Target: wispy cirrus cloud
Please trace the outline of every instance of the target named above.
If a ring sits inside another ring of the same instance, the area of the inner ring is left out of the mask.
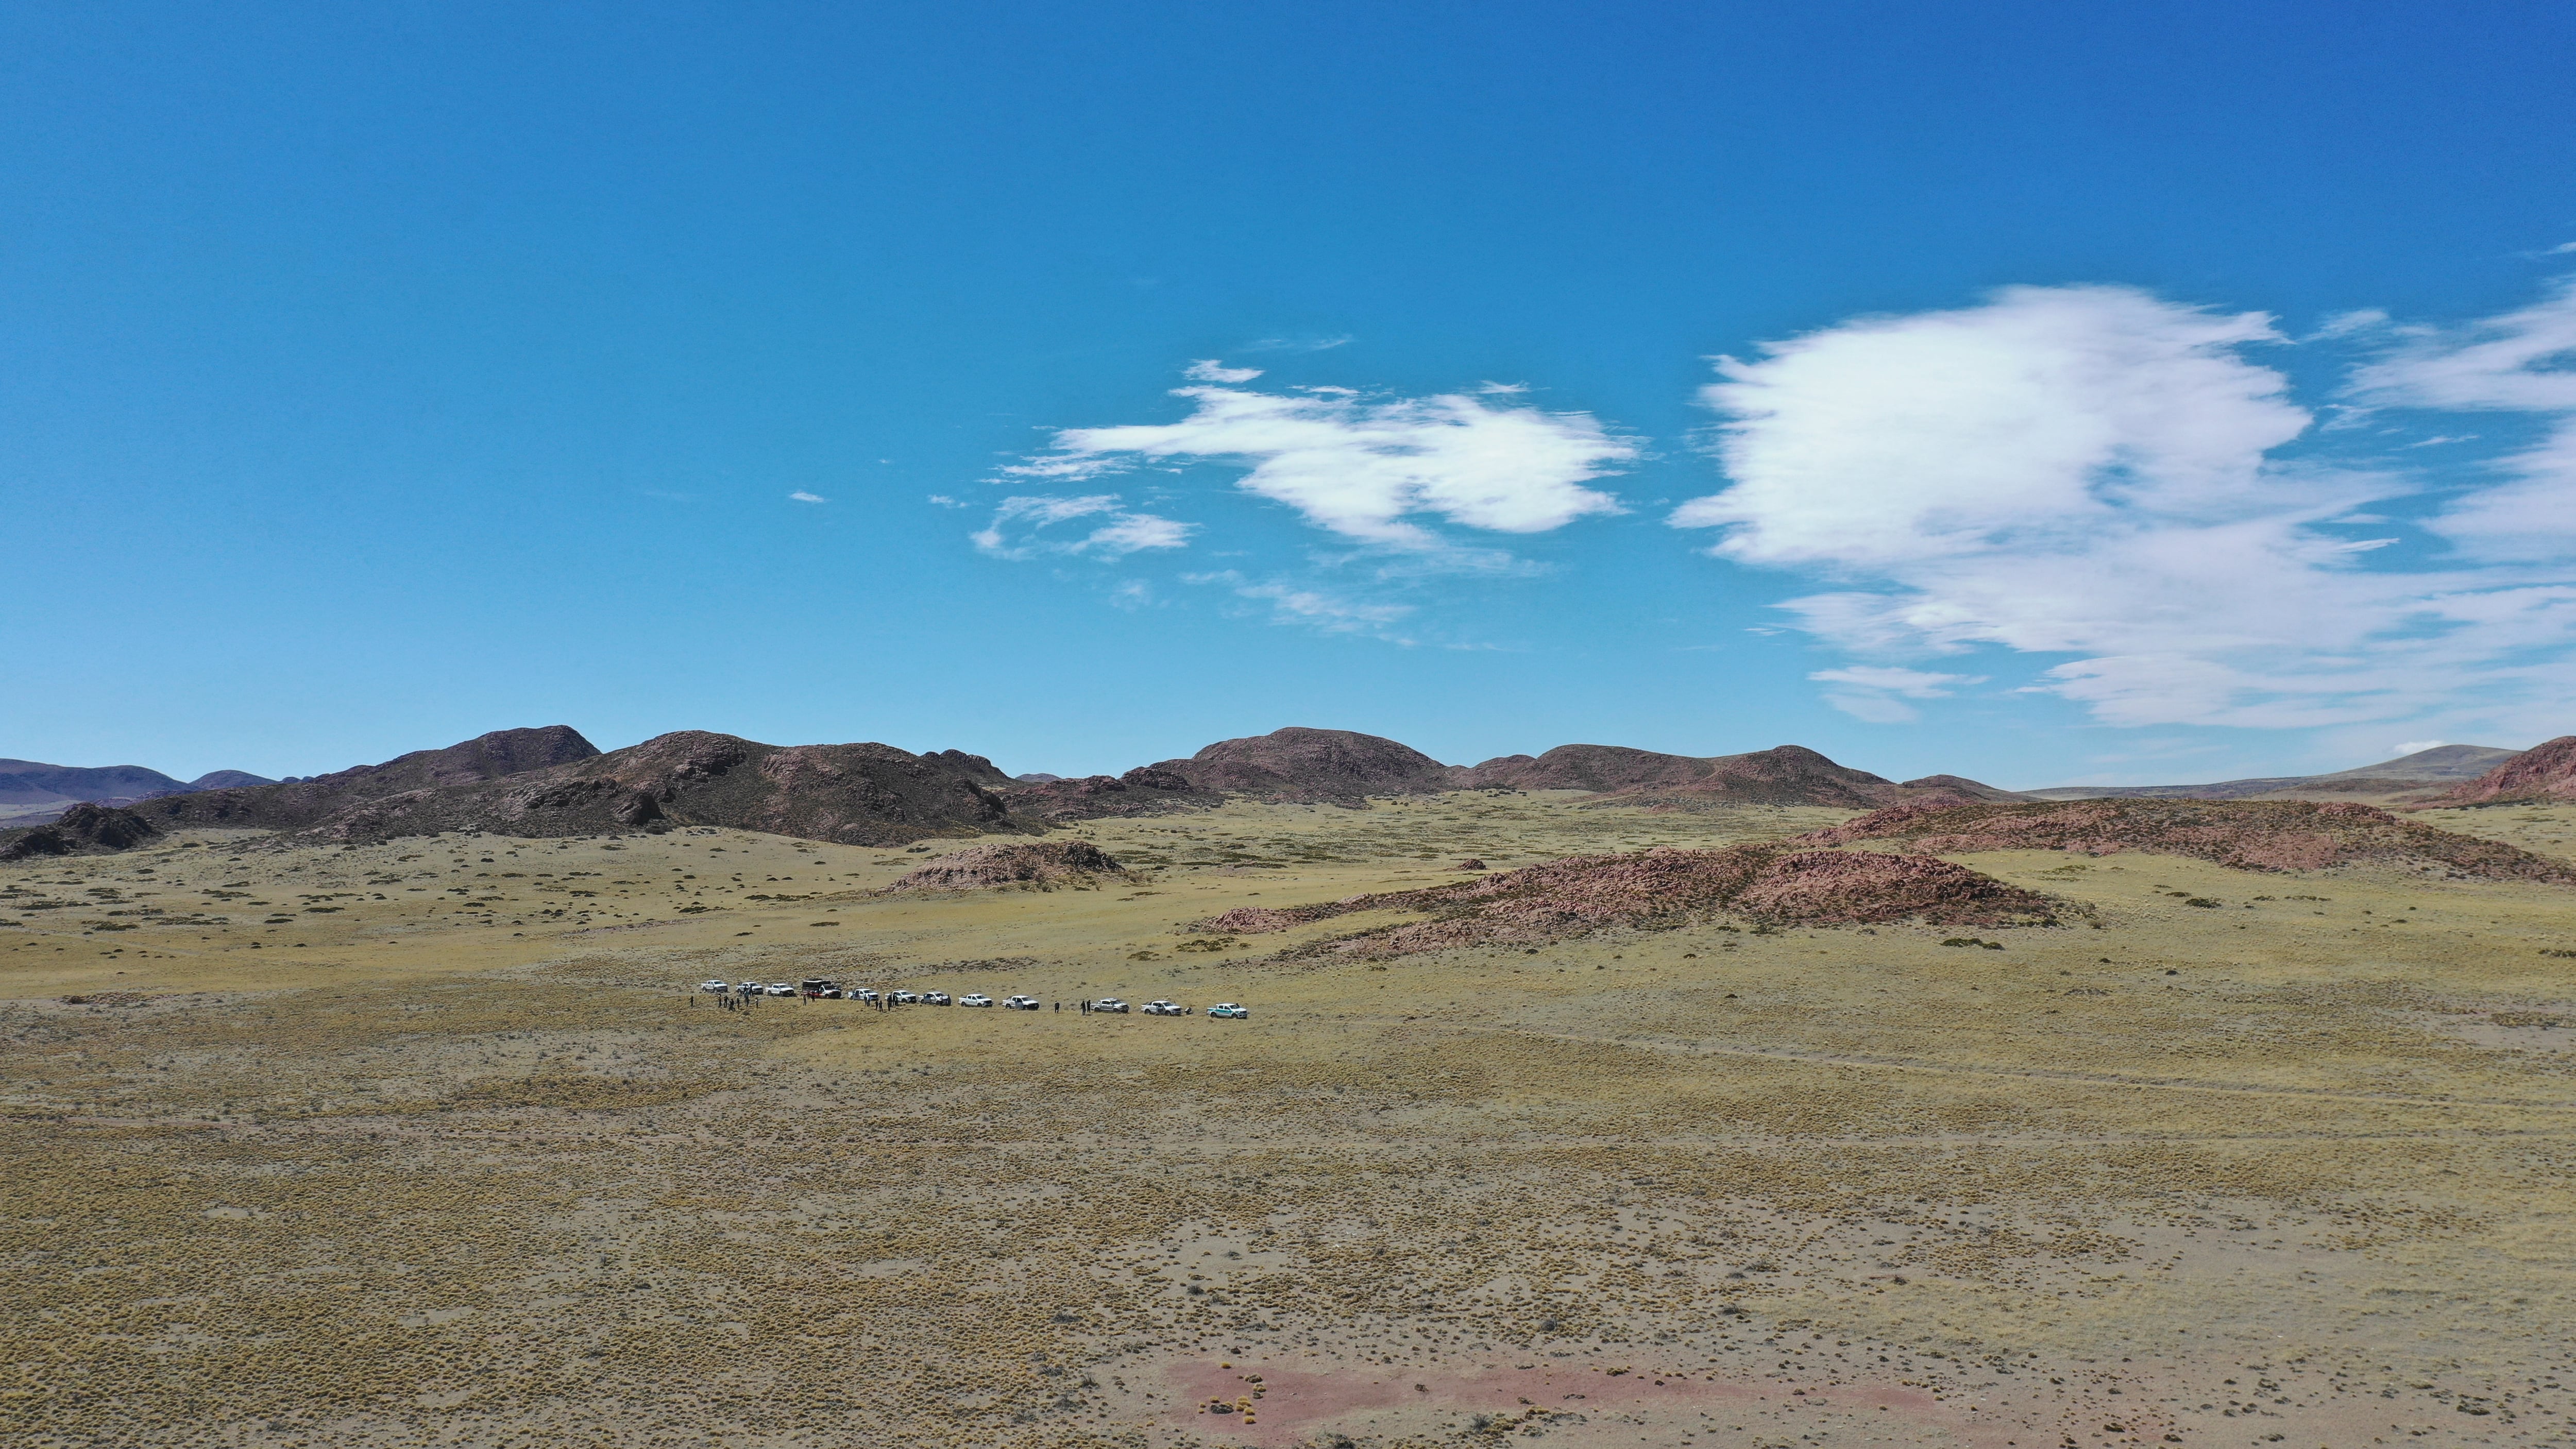
[[[1390,632],[1392,625],[1416,612],[1413,605],[1369,600],[1324,588],[1277,580],[1253,581],[1234,569],[1182,575],[1183,583],[1222,586],[1236,598],[1268,604],[1272,622],[1310,626],[1326,632],[1366,634],[1401,644],[1414,641]]]
[[[828,498],[803,490],[796,490],[787,495],[789,500],[807,504],[822,504],[830,502]]]
[[[2565,429],[2459,492],[2424,526],[2470,555],[2454,565],[2380,567],[2368,562],[2396,539],[2347,537],[2361,506],[2423,491],[2428,483],[2390,458],[2327,468],[2282,455],[2316,420],[2260,351],[2288,343],[2269,317],[2182,305],[2130,287],[2011,287],[1970,308],[1855,320],[1765,347],[1752,359],[1724,358],[1701,400],[1722,419],[1713,449],[1731,485],[1674,511],[1675,526],[1725,530],[1711,553],[1753,567],[1804,572],[1840,586],[1783,605],[1810,635],[1860,656],[1948,655],[1983,646],[2058,657],[2032,688],[2079,703],[2104,723],[2298,726],[2426,716],[2475,691],[2482,706],[2561,699],[2576,677],[2567,660],[2576,600],[2562,570],[2484,567],[2493,560],[2564,561],[2576,532],[2576,446]],[[2362,404],[2576,411],[2576,377],[2557,369],[2576,337],[2564,291],[2547,304],[2451,333],[2395,328],[2382,313],[2352,314],[2318,335],[2394,349],[2358,377]],[[1896,718],[1904,691],[1860,689],[1858,671],[1827,671],[1834,703]]]
[[[1906,701],[1950,698],[1961,687],[1984,682],[1985,677],[1933,672],[1890,666],[1853,666],[1812,672],[1807,678],[1831,686],[1823,696],[1830,705],[1861,720],[1876,723],[1906,723],[1918,719],[1921,713]]]
[[[1124,509],[1117,494],[1075,497],[1020,496],[1003,499],[990,524],[970,537],[979,550],[996,557],[1018,560],[1048,555],[1085,556],[1113,559],[1144,551],[1185,547],[1197,525]],[[1073,536],[1047,534],[1054,525],[1079,520],[1095,520],[1088,528]]]
[[[2533,445],[2494,461],[2495,484],[2457,493],[2427,525],[2469,555],[2489,560],[2564,561],[2576,556],[2576,280],[2561,280],[2544,300],[2530,307],[2449,329],[2410,329],[2400,335],[2387,354],[2356,373],[2353,392],[2368,404],[2475,412],[2518,412],[2550,419],[2547,435]]]

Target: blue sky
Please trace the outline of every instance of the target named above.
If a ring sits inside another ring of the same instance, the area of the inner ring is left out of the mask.
[[[2344,768],[2431,740],[2523,745],[2576,729],[2576,166],[2576,14],[2539,5],[1482,5],[17,7],[0,24],[0,548],[7,592],[0,756],[309,774],[516,724],[571,723],[611,748],[674,728],[980,751],[1010,770],[1107,771],[1294,722],[1388,734],[1456,762],[1581,740],[1707,754],[1798,742],[1894,777],[1949,770],[2009,785],[2195,779]]]

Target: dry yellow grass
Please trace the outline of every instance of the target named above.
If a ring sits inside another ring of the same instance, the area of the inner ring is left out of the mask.
[[[2162,857],[1973,856],[1964,864],[2089,905],[2100,926],[1985,933],[2005,948],[1943,947],[1940,932],[1698,930],[1358,965],[1269,964],[1278,936],[1211,951],[1177,927],[1233,905],[1290,905],[1583,851],[1773,837],[1836,818],[1815,810],[1650,814],[1537,797],[1460,796],[1362,811],[1258,806],[1084,830],[1145,875],[1100,889],[873,897],[926,855],[720,832],[555,843],[452,837],[340,851],[204,835],[134,855],[0,868],[0,1232],[0,1439],[33,1444],[1184,1444],[1191,1443],[1914,1444],[2563,1443],[2575,1239],[2566,1174],[2576,1114],[2571,898],[2551,887],[2244,874]],[[1066,1001],[1060,1014],[771,1002],[725,1012],[689,990],[699,980],[815,976]],[[2434,822],[2565,854],[2576,809],[2444,812]],[[1104,994],[1250,1003],[1250,1022],[1078,1015],[1072,1000]]]

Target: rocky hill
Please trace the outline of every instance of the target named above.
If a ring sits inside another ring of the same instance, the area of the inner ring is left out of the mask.
[[[706,732],[672,733],[592,759],[506,778],[469,789],[419,792],[377,800],[320,825],[321,834],[364,841],[456,829],[484,829],[525,836],[560,836],[664,825],[720,826],[852,844],[899,844],[930,837],[1033,829],[1013,816],[997,790],[1009,782],[987,759],[954,751],[919,755],[876,743],[782,747]]]
[[[44,857],[115,853],[149,842],[162,834],[149,822],[125,809],[78,801],[63,810],[59,818],[50,823],[24,829],[0,831],[0,863]]]
[[[2000,850],[2060,850],[2093,856],[2133,851],[2195,858],[2238,869],[2266,871],[2313,870],[2361,862],[2450,878],[2479,878],[2576,884],[2576,870],[2513,847],[2442,830],[2355,802],[2139,800],[2131,799],[2019,804],[1919,804],[1894,807],[1797,838],[1795,843],[1822,846],[1891,841],[1920,854],[1951,855]]]
[[[1213,808],[1224,800],[1221,792],[1196,788],[1189,780],[1162,767],[1147,766],[1133,769],[1120,776],[1099,775],[1075,779],[1031,780],[1025,776],[1001,793],[1012,814],[1033,820],[1058,823],[1082,819],[1137,816]]]
[[[600,752],[574,729],[562,725],[497,731],[446,748],[408,753],[381,764],[362,766],[297,782],[198,791],[145,802],[144,814],[161,828],[242,827],[289,830],[309,828],[375,801],[402,795],[471,787],[501,778],[596,757]]]
[[[1614,746],[1573,744],[1555,747],[1538,756],[1514,755],[1487,760],[1467,770],[1467,781],[1475,787],[1532,790],[1578,790],[1605,793],[1651,787],[1675,787],[1696,784],[1711,775],[1715,760]]]
[[[1399,742],[1350,731],[1289,727],[1265,735],[1226,740],[1205,747],[1187,759],[1168,760],[1143,768],[1157,777],[1168,777],[1199,793],[1225,792],[1281,801],[1354,804],[1371,795],[1422,793],[1461,787],[1461,773]]]
[[[2428,805],[2473,805],[2576,800],[2576,736],[2562,736],[2503,761],[2481,775],[2423,802]]]
[[[1939,775],[1899,784],[1873,774],[1842,766],[1812,749],[1791,745],[1730,756],[1690,757],[1611,746],[1567,744],[1537,756],[1510,756],[1486,761],[1463,773],[1466,786],[1531,790],[1577,790],[1634,798],[1636,803],[1680,807],[1711,804],[1760,804],[1828,806],[1867,810],[1942,791],[1979,800],[2026,798],[1957,776]]]

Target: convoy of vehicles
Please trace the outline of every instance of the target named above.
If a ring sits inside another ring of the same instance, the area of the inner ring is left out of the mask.
[[[981,991],[954,997],[943,991],[916,992],[907,988],[882,992],[875,988],[847,987],[831,978],[806,978],[794,984],[747,981],[729,984],[719,978],[699,982],[698,992],[742,996],[801,997],[807,1000],[848,1000],[874,1005],[922,1004],[1031,1011],[1045,1010],[1045,1002],[1026,994],[1013,994],[998,1001]],[[1129,1014],[1132,1010],[1148,1016],[1175,1017],[1192,1015],[1195,1009],[1167,998],[1157,998],[1135,1008],[1121,998],[1111,996],[1078,1003],[1086,1012],[1098,1014]],[[1251,1010],[1238,1003],[1226,1002],[1207,1007],[1206,1016],[1211,1019],[1246,1020]]]

